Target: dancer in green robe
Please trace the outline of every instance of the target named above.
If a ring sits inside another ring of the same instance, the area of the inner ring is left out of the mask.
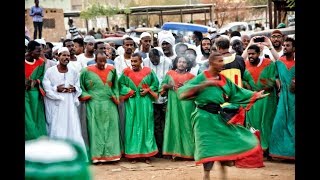
[[[38,42],[34,41],[30,41],[28,45],[28,51],[25,57],[25,140],[29,140],[38,138],[38,137],[47,135],[45,113],[43,96],[45,96],[45,93],[42,87],[42,81],[44,76],[45,64],[44,59],[40,58],[41,46]]]
[[[270,140],[270,148],[269,152],[271,157],[283,159],[294,160],[295,158],[295,91],[294,93],[295,85],[295,60],[294,56],[295,50],[295,39],[287,37],[284,41],[284,56],[280,57],[276,64],[278,70],[281,86],[276,114],[274,120]]]
[[[119,102],[119,97],[118,80],[115,68],[113,66],[105,64],[107,59],[105,52],[101,51],[98,51],[95,56],[96,64],[83,69],[80,76],[80,81],[82,92],[80,100],[86,101],[86,111],[88,123],[89,141],[89,150],[92,162],[94,163],[120,160],[121,156],[121,150],[119,122],[119,115],[117,105]]]
[[[246,69],[244,73],[243,80],[243,87],[250,90],[255,91],[265,90],[265,93],[269,93],[269,96],[263,99],[256,102],[246,114],[246,127],[252,127],[260,131],[260,138],[262,149],[267,152],[269,145],[271,131],[276,110],[277,106],[277,98],[276,89],[277,91],[276,82],[277,72],[276,67],[274,62],[269,59],[265,58],[261,59],[259,58],[260,52],[260,48],[256,45],[251,45],[247,50],[248,55],[248,59],[246,62]]]
[[[220,105],[227,101],[241,106],[240,111],[248,110],[257,99],[267,96],[267,94],[263,94],[264,91],[255,92],[241,88],[236,85],[230,80],[220,73],[223,68],[224,63],[222,55],[213,51],[209,57],[209,68],[188,82],[178,90],[179,97],[182,99],[193,99],[197,107],[191,116],[191,120],[195,139],[195,150],[194,157],[197,164],[204,164],[204,179],[210,179],[209,175],[215,161],[229,161],[244,158],[259,151],[259,141],[256,136],[247,129],[241,125],[235,124],[232,123],[234,118],[238,118],[242,116],[235,115],[231,120],[226,121],[222,115],[222,110]]]
[[[139,53],[134,53],[131,57],[131,64],[132,68],[129,67],[123,70],[121,77],[119,78],[120,88],[120,100],[125,101],[125,115],[126,119],[125,128],[125,143],[124,145],[125,149],[124,153],[126,158],[130,158],[132,160],[132,164],[136,162],[136,158],[145,158],[146,163],[150,163],[149,157],[156,155],[158,153],[158,149],[156,143],[154,133],[154,124],[153,107],[152,102],[158,98],[158,94],[155,92],[158,92],[159,83],[156,75],[153,70],[148,67],[141,67],[142,60]]]
[[[168,98],[166,115],[165,122],[164,136],[163,147],[163,155],[171,155],[174,160],[176,156],[177,157],[191,159],[193,159],[194,153],[194,140],[193,133],[191,125],[191,114],[195,108],[195,103],[191,100],[181,100],[178,98],[177,91],[184,84],[195,76],[189,72],[191,68],[191,62],[188,58],[182,57],[178,57],[174,62],[175,70],[168,71],[162,82],[160,92],[161,96],[167,94]]]

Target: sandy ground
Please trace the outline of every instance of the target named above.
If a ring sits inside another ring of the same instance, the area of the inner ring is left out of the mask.
[[[107,164],[91,165],[93,177],[94,180],[172,180],[201,180],[203,175],[203,169],[202,165],[196,166],[194,161],[177,161],[173,162],[169,160],[165,159],[152,158],[151,164],[147,164],[143,162],[137,162],[136,164],[132,164],[124,159],[119,162],[114,164]],[[232,180],[295,180],[295,164],[276,160],[264,162],[265,167],[259,168],[247,168],[227,167],[227,180]],[[211,173],[211,180],[221,179],[220,169],[220,164],[216,162]]]

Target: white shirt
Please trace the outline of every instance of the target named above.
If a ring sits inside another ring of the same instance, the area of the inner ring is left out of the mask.
[[[143,61],[144,66],[151,68],[155,73],[157,76],[159,83],[159,88],[160,90],[161,84],[167,72],[171,69],[172,69],[172,61],[168,58],[164,56],[160,56],[160,60],[158,65],[153,65],[150,59],[151,58],[145,58]],[[162,104],[167,101],[166,97],[159,96],[158,100],[153,103],[159,104]]]
[[[78,60],[81,64],[82,68],[83,68],[87,67],[87,63],[90,61],[95,59],[95,55],[93,55],[93,58],[89,58],[85,57],[84,53],[79,54],[77,57],[76,55],[77,59],[77,62]]]
[[[122,73],[125,68],[130,67],[130,68],[132,67],[131,64],[131,59],[129,58],[130,59],[126,59],[125,60],[124,55],[120,55],[114,59],[114,64],[118,78],[120,78],[120,77]]]

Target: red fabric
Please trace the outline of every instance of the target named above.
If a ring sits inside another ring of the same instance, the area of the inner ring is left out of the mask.
[[[89,66],[87,67],[88,71],[89,71],[93,72],[98,75],[103,82],[105,84],[106,84],[109,72],[114,69],[114,67],[108,66],[103,70],[101,70],[95,66]],[[108,84],[111,88],[112,85],[112,82],[108,82]]]
[[[124,69],[123,71],[124,75],[125,75],[131,79],[134,83],[136,86],[137,87],[138,87],[141,81],[147,76],[151,73],[151,69],[148,67],[142,67],[144,68],[139,71],[133,71],[132,69],[128,68]]]
[[[278,59],[281,61],[286,65],[287,69],[291,69],[295,64],[295,63],[294,59],[287,59],[286,56],[282,56]]]
[[[28,78],[32,75],[33,71],[39,66],[43,64],[41,63],[44,63],[44,60],[41,58],[40,58],[36,60],[34,64],[29,64],[25,62],[25,77]]]
[[[263,160],[263,151],[259,142],[259,150],[252,154],[242,159],[236,160],[235,162],[235,166],[239,168],[257,168],[264,167]],[[260,131],[256,130],[254,133],[259,140],[260,142]]]
[[[246,61],[246,68],[249,72],[254,80],[254,81],[256,84],[259,79],[261,73],[264,69],[266,67],[270,65],[272,61],[270,59],[266,58],[264,58],[263,61],[259,67],[255,66],[257,65],[253,65],[248,61]]]

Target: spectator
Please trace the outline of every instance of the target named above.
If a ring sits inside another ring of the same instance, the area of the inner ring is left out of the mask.
[[[43,13],[43,8],[39,6],[39,0],[34,0],[35,6],[32,6],[30,12],[30,17],[31,15],[33,19],[34,31],[34,39],[37,39],[37,32],[40,40],[42,38],[42,34],[43,18],[44,14]],[[38,32],[39,30],[39,34]]]

